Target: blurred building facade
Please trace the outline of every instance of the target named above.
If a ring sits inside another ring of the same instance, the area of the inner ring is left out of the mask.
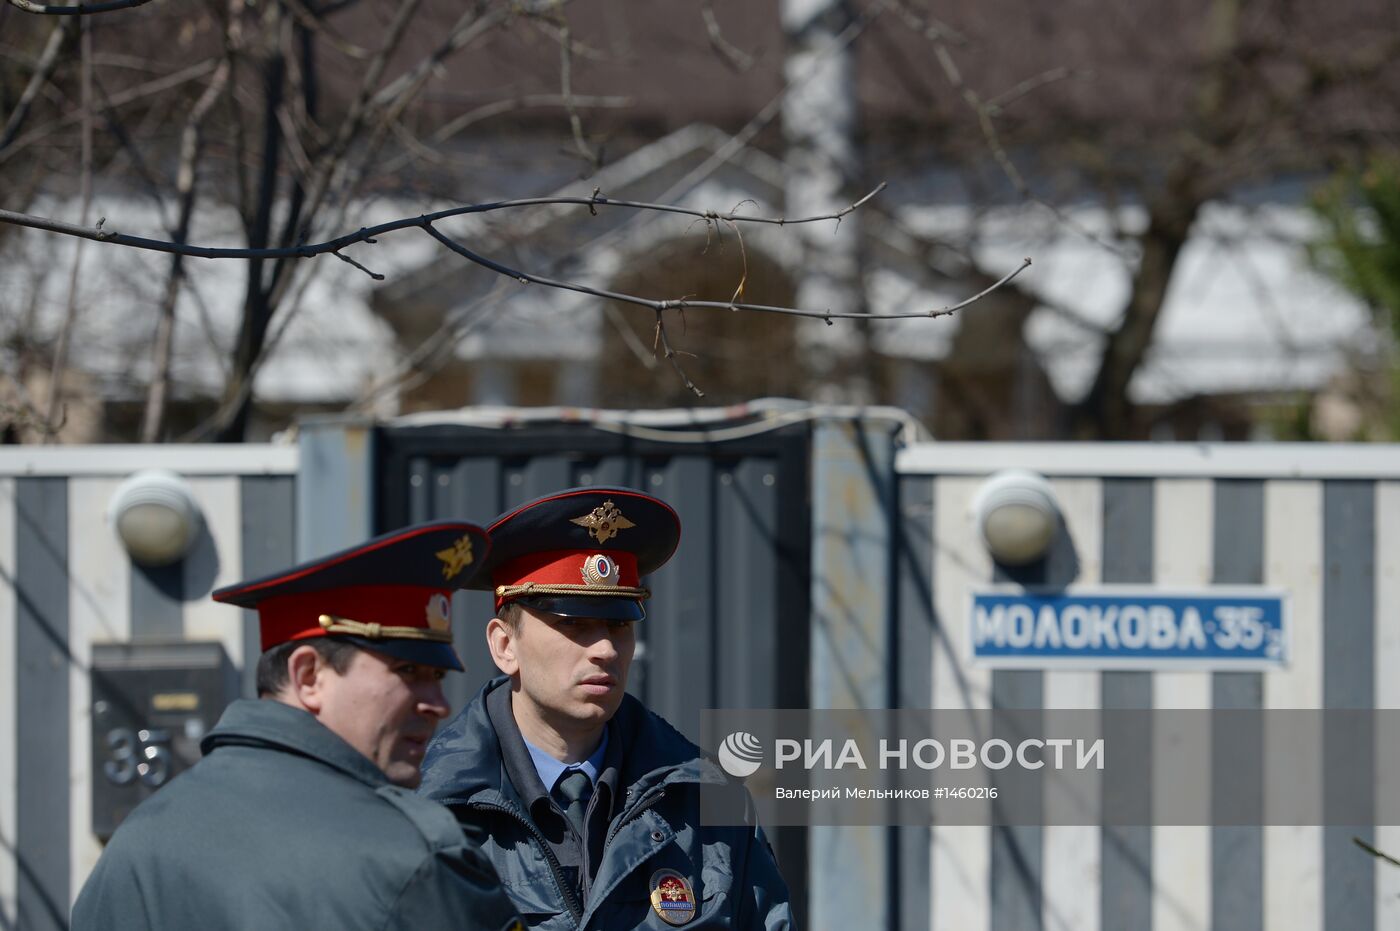
[[[369,158],[374,167],[317,222],[324,236],[457,203],[557,194],[679,203],[704,211],[788,217],[837,211],[885,181],[886,191],[840,223],[769,227],[610,209],[536,207],[443,224],[492,259],[541,275],[662,298],[733,299],[873,314],[939,308],[973,295],[1030,257],[1035,264],[1007,287],[948,319],[836,324],[700,310],[667,313],[667,335],[707,400],[730,404],[762,395],[904,406],[946,438],[1245,438],[1283,432],[1328,388],[1330,411],[1347,408],[1348,374],[1379,338],[1364,307],[1309,269],[1308,185],[1340,163],[1392,141],[1399,126],[1394,9],[1378,0],[1350,0],[1333,16],[1281,1],[1243,9],[1225,0],[1198,0],[1167,13],[1121,18],[1086,0],[1043,12],[1012,1],[948,6],[800,0],[707,4],[682,16],[658,6],[581,1],[560,7],[561,21],[519,14],[463,54],[443,58]],[[291,323],[255,376],[253,436],[265,436],[300,410],[412,411],[484,403],[643,407],[701,403],[655,350],[654,313],[505,279],[453,256],[415,230],[348,250],[388,280],[381,285],[326,256],[308,264],[274,321]],[[129,437],[156,369],[148,357],[167,262],[89,243],[71,361],[74,417],[63,438]],[[177,311],[174,403],[167,437],[197,438],[222,389],[246,304],[244,273],[191,261]],[[66,310],[72,244],[13,230],[0,243],[9,266],[28,277],[7,301],[9,360],[29,395],[43,395],[49,351]],[[309,34],[324,126],[352,108],[362,63],[387,25],[387,12],[352,3]],[[168,222],[172,199],[148,196],[132,155],[114,140],[92,209],[125,231],[155,232]],[[425,3],[385,70],[385,85],[417,74],[464,15],[450,3]],[[190,239],[236,245],[249,222],[222,163],[212,162]],[[32,212],[74,218],[77,183],[65,166],[26,191]],[[190,18],[179,31],[179,63],[195,67],[221,39],[218,17]],[[131,51],[148,14],[136,10],[93,36],[110,55]],[[176,134],[153,129],[139,141],[154,165],[169,166]],[[1348,417],[1326,414],[1317,433],[1339,439]],[[302,170],[291,152],[281,170],[290,179]]]

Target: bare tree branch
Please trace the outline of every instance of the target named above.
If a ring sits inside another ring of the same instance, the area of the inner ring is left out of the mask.
[[[678,214],[709,220],[784,225],[806,224],[839,219],[858,209],[887,187],[882,183],[868,194],[838,211],[822,215],[795,218],[758,216],[693,209],[673,205],[611,199],[598,193],[588,197],[548,197],[519,199],[461,206],[415,217],[396,219],[324,242],[274,248],[207,247],[132,236],[101,228],[90,228],[42,217],[0,209],[0,222],[122,246],[209,259],[283,259],[308,258],[337,251],[356,243],[369,242],[386,233],[412,228],[424,228],[453,217],[534,206],[555,205],[577,205],[594,209],[607,206]]]
[[[183,255],[176,254],[172,258],[165,294],[162,302],[153,352],[154,372],[148,392],[141,430],[141,443],[157,442],[163,428],[169,388],[176,306],[183,278]],[[231,61],[226,57],[215,72],[214,77],[189,114],[182,134],[180,160],[176,181],[177,193],[180,199],[178,220],[171,239],[180,243],[187,238],[196,198],[196,173],[203,142],[203,123],[222,94],[231,70]],[[231,13],[235,13],[242,0],[230,0]]]
[[[949,315],[979,299],[1009,281],[1032,263],[1026,258],[1021,265],[995,284],[971,298],[951,306],[931,311],[874,315],[863,313],[821,311],[737,302],[701,301],[685,298],[656,300],[537,275],[507,266],[474,252],[442,233],[430,223],[424,227],[428,233],[453,252],[496,273],[513,278],[523,283],[534,283],[554,288],[646,307],[658,312],[670,309],[699,308],[760,312],[824,320],[830,323],[836,319],[883,320],[935,317]]]
[[[29,113],[42,88],[52,77],[57,67],[63,46],[71,35],[75,20],[65,18],[56,24],[37,63],[29,81],[0,133],[0,151],[6,149],[14,139]]]
[[[1090,72],[1070,68],[1065,66],[1060,66],[1048,70],[1018,83],[1006,91],[986,101],[984,105],[989,116],[998,116],[1009,105],[1044,86],[1073,77],[1086,77]]]
[[[572,50],[570,38],[570,28],[566,19],[561,14],[556,21],[560,31],[560,88],[577,153],[596,170],[601,164],[601,158],[588,144],[584,136],[581,118],[574,102],[572,88]]]
[[[60,417],[67,417],[62,412],[62,388],[67,360],[67,354],[77,313],[79,277],[84,243],[79,241],[75,248],[71,270],[67,305],[53,356],[45,421],[51,429],[45,431],[44,441],[48,442],[54,437]],[[80,222],[86,224],[91,206],[92,192],[92,126],[93,108],[91,52],[92,48],[91,28],[88,20],[83,20],[80,28],[81,88],[83,116],[81,154],[81,195]]]
[[[655,337],[662,349],[665,357],[671,364],[687,389],[694,393],[697,398],[701,398],[705,396],[704,392],[694,384],[681,367],[674,351],[668,342],[663,317],[663,309],[657,307],[656,312]]]
[[[1108,240],[1083,226],[1058,207],[1035,194],[1003,146],[993,118],[1000,113],[1003,105],[985,103],[976,91],[966,83],[953,59],[943,32],[939,29],[927,34],[934,47],[935,56],[948,82],[959,95],[976,117],[985,142],[995,161],[1019,195],[1027,201],[1047,210],[1066,228],[1116,255],[1122,256],[1126,254],[1122,246]],[[1018,87],[1007,93],[1019,96],[1033,88],[1029,87],[1018,92]],[[1043,80],[1033,86],[1042,86],[1052,81]]]
[[[736,47],[725,38],[713,10],[712,0],[705,0],[701,12],[711,46],[731,68],[739,72],[746,72],[752,68],[755,61],[753,56]]]
[[[328,27],[323,19],[333,11],[324,7],[319,8],[313,13],[302,0],[284,0],[297,22],[305,28],[319,36],[338,51],[353,59],[367,60],[373,57],[373,51],[351,43],[341,35]]]
[[[798,74],[791,76],[758,113],[753,116],[744,126],[682,177],[669,185],[658,198],[663,201],[677,199],[693,189],[740,153],[780,114],[785,100],[794,90],[812,78],[831,56],[840,54],[860,37],[881,13],[877,10],[873,12],[864,12],[852,22]],[[579,246],[580,250],[594,250],[612,245],[629,232],[631,221],[627,221]]]
[[[215,60],[208,60],[127,90],[112,94],[107,101],[108,108],[117,107],[166,92],[180,85],[210,74],[218,66]],[[8,147],[0,148],[0,165],[16,156],[26,148],[62,128],[81,122],[83,113],[81,109],[60,119],[34,129],[14,140]]]
[[[534,94],[503,99],[475,108],[445,123],[433,132],[430,138],[434,143],[442,143],[471,125],[491,117],[529,107],[565,107],[569,101],[561,94]],[[572,105],[578,109],[599,108],[624,108],[631,104],[631,98],[623,96],[572,95]]]
[[[419,61],[413,68],[373,94],[361,108],[353,107],[332,143],[318,153],[314,179],[307,185],[311,193],[306,199],[300,227],[303,233],[308,230],[332,189],[343,194],[332,228],[342,224],[352,195],[373,163],[384,137],[396,127],[401,114],[441,62],[470,45],[520,10],[502,6],[481,14],[479,8],[464,12],[439,46],[428,57]],[[224,396],[211,419],[188,433],[183,439],[206,439],[211,431],[225,432],[225,426],[236,422],[252,396],[253,381],[267,355],[288,330],[300,307],[310,276],[304,276],[276,331],[262,343],[261,350],[231,372]],[[293,286],[292,265],[279,262],[263,300],[268,309],[264,326],[270,325],[270,318],[284,303],[287,290]],[[375,124],[356,161],[345,157],[350,145],[372,118]],[[333,248],[327,251],[374,276],[373,272]],[[391,27],[390,41],[378,53],[381,59],[388,56],[390,45],[397,42]],[[268,252],[274,258],[296,257]],[[373,83],[362,83],[362,89],[371,88]],[[360,241],[373,242],[372,235]]]
[[[105,0],[101,2],[71,5],[60,5],[36,3],[31,0],[7,0],[11,5],[29,13],[49,15],[88,15],[138,7],[150,2],[152,0]]]
[[[1353,843],[1369,854],[1394,866],[1400,867],[1400,860],[1381,851],[1357,837],[1352,837]]]

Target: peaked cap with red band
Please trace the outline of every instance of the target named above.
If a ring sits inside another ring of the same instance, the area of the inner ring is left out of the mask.
[[[404,528],[342,551],[265,577],[222,588],[212,593],[213,600],[258,610],[263,651],[290,641],[333,636],[389,656],[425,665],[460,670],[464,668],[452,646],[450,598],[453,590],[463,587],[483,566],[491,551],[490,537],[477,525],[454,521],[438,521]]]
[[[679,544],[680,522],[676,512],[662,500],[635,489],[597,486],[562,490],[511,509],[487,527],[494,547],[481,572],[463,587],[495,591],[497,609],[507,602],[519,602],[544,612],[562,616],[638,620],[646,616],[641,603],[649,594],[639,580],[667,563]]]

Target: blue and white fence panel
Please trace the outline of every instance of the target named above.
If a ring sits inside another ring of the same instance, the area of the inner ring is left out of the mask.
[[[209,601],[211,589],[292,562],[296,447],[260,445],[164,447],[15,447],[0,449],[0,885],[0,929],[66,929],[71,903],[102,850],[91,826],[93,760],[90,747],[90,660],[95,643],[152,640],[218,640],[238,668],[257,655],[256,627],[249,614]],[[150,468],[170,469],[185,477],[202,512],[204,530],[190,554],[174,569],[152,571],[135,568],[105,518],[115,488],[131,473]]]
[[[1400,466],[1400,449],[1394,446],[986,444],[930,443],[905,448],[898,456],[899,500],[894,649],[898,705],[935,708],[1400,709]],[[1033,929],[1296,929],[1400,927],[1400,870],[1363,853],[1350,838],[1366,834],[1383,850],[1400,850],[1400,829],[1387,826],[939,827],[897,830],[898,927],[960,931]],[[1011,577],[990,559],[971,514],[972,498],[988,476],[1004,468],[1030,469],[1048,477],[1061,509],[1063,529],[1035,577]],[[1172,734],[1163,726],[1152,735],[1160,792],[1210,793],[1213,786],[1250,775],[1227,771],[1224,760],[1171,760]],[[1265,730],[1265,758],[1321,767],[1323,762],[1288,755],[1289,734]],[[1377,797],[1400,786],[1376,784]]]

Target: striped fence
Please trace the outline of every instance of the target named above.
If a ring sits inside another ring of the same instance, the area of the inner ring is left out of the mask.
[[[1392,447],[922,444],[901,450],[892,468],[882,445],[836,427],[815,433],[812,472],[812,705],[817,707],[1274,708],[1400,708],[1400,450]],[[320,436],[304,430],[301,449],[267,446],[0,450],[0,699],[0,930],[65,928],[69,905],[101,850],[91,830],[89,663],[94,642],[212,638],[242,668],[257,648],[252,618],[208,601],[209,590],[328,550],[366,533],[369,493],[382,479],[345,451],[360,448],[353,434]],[[1400,927],[1400,870],[1370,859],[1351,843],[1353,833],[1400,852],[1400,828],[1198,827],[958,827],[812,830],[809,926],[1012,931],[1020,929],[1380,929]],[[1008,466],[1047,474],[1061,505],[1066,531],[1042,567],[1044,580],[1191,587],[1252,582],[1288,590],[1292,608],[1292,664],[1278,673],[989,671],[967,663],[966,598],[973,587],[1003,581],[974,531],[968,505],[986,475]],[[115,487],[133,470],[170,468],[186,476],[203,510],[207,534],[180,567],[163,575],[133,568],[103,517]],[[1180,760],[1174,790],[1210,793],[1213,785],[1260,775],[1224,762]],[[1170,758],[1172,734],[1158,730],[1154,747]],[[1377,796],[1400,787],[1375,784]]]
[[[896,632],[897,703],[905,707],[1110,709],[1400,709],[1400,450],[1393,447],[925,444],[900,452]],[[896,829],[900,928],[1097,931],[1103,929],[1303,931],[1400,928],[1400,870],[1364,854],[1350,839],[1359,834],[1385,850],[1400,851],[1400,828],[1392,827],[1045,827]],[[1292,661],[1286,670],[1265,673],[990,670],[969,665],[967,601],[972,588],[1004,581],[974,529],[970,501],[988,474],[1007,467],[1036,469],[1051,480],[1066,527],[1033,582],[1134,583],[1183,588],[1252,582],[1286,590],[1292,602]],[[1217,746],[1217,759],[1175,760],[1171,790],[1206,793],[1230,781],[1259,779],[1258,765],[1241,767]],[[1154,759],[1171,760],[1171,734],[1153,734]],[[1320,759],[1296,759],[1299,767],[1322,767]],[[1288,740],[1287,734],[1265,733],[1265,740]],[[1400,786],[1373,785],[1378,796]]]
[[[0,450],[0,689],[0,907],[0,929],[66,929],[70,905],[101,851],[91,820],[92,777],[89,667],[93,644],[113,641],[218,640],[236,665],[257,654],[256,627],[245,613],[209,601],[212,588],[292,562],[295,447],[199,447],[13,448]],[[145,468],[169,468],[185,476],[202,510],[205,528],[192,553],[173,570],[146,571],[134,568],[104,516],[113,492],[127,474]]]

